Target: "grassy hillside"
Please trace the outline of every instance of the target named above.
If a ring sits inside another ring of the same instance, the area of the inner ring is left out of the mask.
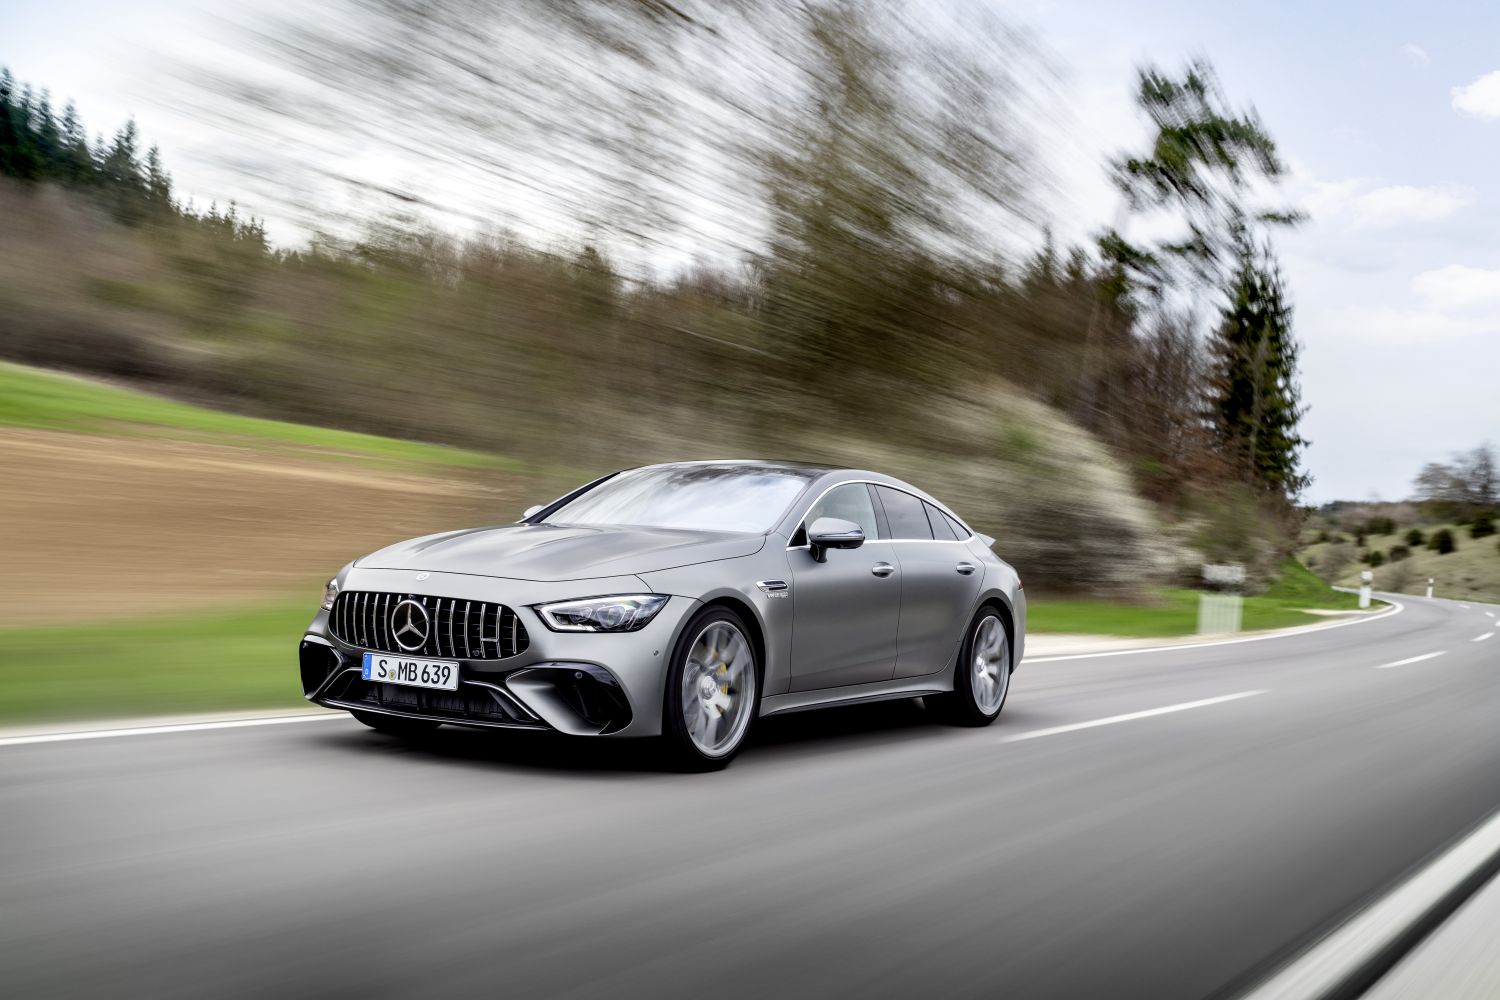
[[[81,432],[93,434],[166,436],[196,442],[315,451],[387,462],[485,469],[515,469],[519,463],[479,452],[280,421],[243,416],[178,402],[135,390],[64,374],[0,362],[0,426]]]
[[[1342,586],[1359,586],[1360,571],[1372,568],[1358,561],[1365,553],[1379,551],[1388,558],[1385,564],[1372,570],[1376,589],[1409,594],[1424,594],[1428,577],[1435,579],[1434,596],[1500,602],[1500,535],[1473,539],[1467,526],[1450,523],[1422,524],[1418,528],[1429,538],[1437,531],[1446,529],[1452,532],[1456,545],[1456,551],[1441,555],[1423,545],[1409,546],[1404,535],[1414,524],[1401,524],[1393,535],[1367,535],[1365,548],[1358,547],[1352,534],[1346,531],[1331,531],[1330,535],[1344,541],[1316,541],[1323,529],[1307,532],[1308,543],[1299,556],[1317,572],[1324,575],[1337,559],[1344,562],[1331,581]],[[1407,559],[1388,561],[1391,548],[1405,544],[1411,553]],[[1343,549],[1342,555],[1334,555],[1337,549]]]

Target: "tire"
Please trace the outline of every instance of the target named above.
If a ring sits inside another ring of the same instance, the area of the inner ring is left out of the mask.
[[[355,719],[376,731],[399,737],[408,738],[429,734],[437,729],[442,724],[434,721],[407,718],[405,717],[358,711],[350,712]]]
[[[726,766],[742,748],[759,711],[761,674],[749,628],[738,614],[725,607],[708,607],[694,616],[680,634],[667,671],[663,711],[662,742],[667,763],[675,769],[698,772],[718,770]]]
[[[954,676],[954,689],[951,693],[925,699],[927,705],[941,720],[951,724],[972,727],[989,726],[999,715],[1007,698],[1013,663],[1013,637],[1005,619],[997,609],[987,606],[980,609],[966,630]]]

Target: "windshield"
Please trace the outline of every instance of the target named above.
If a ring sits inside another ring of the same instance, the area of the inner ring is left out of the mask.
[[[813,473],[794,468],[696,465],[651,467],[620,473],[544,518],[547,523],[585,525],[624,525],[680,529],[764,533],[771,529],[813,478]]]

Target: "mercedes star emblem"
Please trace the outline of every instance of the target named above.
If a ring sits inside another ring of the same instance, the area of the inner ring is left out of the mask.
[[[413,651],[421,649],[426,643],[430,633],[430,617],[424,606],[418,601],[409,598],[400,601],[392,611],[390,625],[397,643],[404,651]]]

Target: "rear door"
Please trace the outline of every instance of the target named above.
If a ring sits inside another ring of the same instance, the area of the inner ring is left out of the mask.
[[[874,500],[866,483],[836,485],[813,504],[787,553],[792,578],[793,621],[791,690],[798,691],[889,680],[894,669],[901,589],[901,573],[891,543],[882,539]],[[815,562],[805,544],[805,527],[822,515],[857,522],[868,540],[858,549],[828,550],[825,563]]]
[[[972,607],[982,586],[983,568],[967,549],[951,522],[936,507],[905,491],[882,485],[874,488],[883,509],[901,572],[901,604],[897,642],[896,677],[922,676],[943,670],[955,656]]]

